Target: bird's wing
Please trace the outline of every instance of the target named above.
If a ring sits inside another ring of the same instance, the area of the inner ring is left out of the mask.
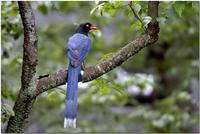
[[[81,52],[81,55],[80,60],[82,63],[85,59],[90,49],[91,40],[88,38],[88,39],[84,41],[84,46]]]
[[[90,42],[91,44],[90,38],[84,35],[76,34],[74,35],[70,38],[68,42],[68,46],[67,51],[70,62],[72,65],[72,66],[76,67],[80,65],[81,65],[81,64],[86,57],[88,52],[90,48]]]

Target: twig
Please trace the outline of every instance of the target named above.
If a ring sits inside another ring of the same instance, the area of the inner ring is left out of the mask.
[[[139,20],[142,25],[143,25],[142,21],[138,15],[137,15],[135,11],[132,7],[132,0],[129,4],[129,6],[131,9],[137,20],[138,19]]]

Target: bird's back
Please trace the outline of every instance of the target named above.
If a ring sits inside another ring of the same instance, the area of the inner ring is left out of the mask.
[[[68,46],[66,47],[71,48],[75,48],[80,49],[84,47],[88,47],[88,44],[89,46],[91,41],[90,38],[88,36],[81,34],[77,33],[75,34],[69,38],[68,43],[67,42]]]

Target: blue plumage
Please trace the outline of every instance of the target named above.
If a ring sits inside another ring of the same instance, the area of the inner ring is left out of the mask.
[[[78,77],[80,73],[81,69],[81,66],[89,51],[91,42],[90,38],[83,34],[77,33],[70,37],[67,44],[67,53],[70,63],[69,62],[68,73],[68,78],[66,103],[65,121],[64,126],[64,127],[69,126],[76,127],[77,106],[77,95],[78,81]]]
[[[82,64],[88,53],[90,48],[91,41],[88,35],[88,32],[91,30],[96,30],[97,28],[89,23],[83,23],[85,24],[81,24],[76,30],[75,34],[69,38],[67,45],[67,55],[69,59],[68,73],[67,88],[66,104],[66,108],[64,122],[64,127],[66,127],[68,126],[76,128],[77,107],[77,103],[78,77],[80,76],[81,68]]]
[[[86,57],[89,51],[90,47],[91,41],[89,37],[83,34],[77,33],[73,35],[73,36],[69,38],[67,50],[68,55],[70,62],[72,66],[76,67],[81,65],[83,61]]]

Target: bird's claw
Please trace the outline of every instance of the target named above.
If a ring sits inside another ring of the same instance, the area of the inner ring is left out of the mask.
[[[82,69],[84,72],[88,69],[87,68],[86,64],[82,63]]]

